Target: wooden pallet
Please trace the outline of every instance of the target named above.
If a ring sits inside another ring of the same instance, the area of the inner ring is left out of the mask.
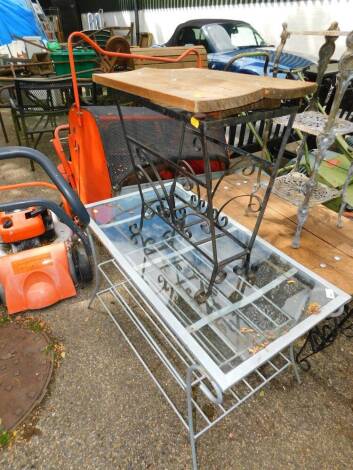
[[[132,59],[132,66],[135,70],[147,67],[167,69],[174,69],[196,67],[197,63],[196,55],[192,54],[185,57],[181,62],[175,63],[166,63],[156,60],[146,59],[142,60]],[[155,48],[149,47],[143,48],[131,47],[131,53],[142,55],[146,55],[160,57],[166,57],[177,58],[190,47],[167,47]],[[208,68],[207,53],[203,46],[194,46],[193,48],[198,50],[202,59],[202,64],[204,68]]]

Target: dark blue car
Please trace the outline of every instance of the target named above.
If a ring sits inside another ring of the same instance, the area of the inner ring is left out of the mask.
[[[208,55],[208,64],[210,69],[224,70],[228,63],[228,71],[258,75],[263,75],[264,71],[264,67],[265,57],[247,57],[236,60],[233,64],[229,64],[232,58],[238,54],[252,52],[267,52],[269,56],[268,72],[271,76],[276,48],[267,44],[257,31],[249,24],[243,21],[229,20],[199,19],[201,20],[192,20],[179,25],[170,39],[164,46],[182,46],[203,45],[207,51]],[[284,77],[292,70],[305,70],[315,63],[313,60],[300,54],[288,52],[282,52],[279,62],[279,69],[283,72],[277,75]]]

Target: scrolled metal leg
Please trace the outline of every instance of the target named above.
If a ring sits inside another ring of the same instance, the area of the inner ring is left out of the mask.
[[[309,204],[307,203],[303,203],[301,207],[298,209],[297,216],[297,225],[294,237],[293,236],[292,247],[295,248],[299,248],[300,246],[301,233],[307,219],[309,211]],[[310,196],[312,191],[310,189]]]
[[[220,268],[218,260],[218,254],[216,236],[216,232],[213,208],[212,177],[212,173],[210,159],[208,151],[206,134],[207,128],[205,123],[202,123],[200,130],[200,134],[203,157],[204,165],[206,186],[207,204],[206,212],[209,224],[209,228],[211,239],[211,244],[213,265],[211,278],[207,290],[204,295],[202,292],[198,292],[196,300],[200,303],[204,302],[210,296]]]
[[[305,152],[305,150],[307,139],[308,138],[307,134],[304,134],[301,139],[300,143],[296,151],[296,160],[294,168],[294,171],[298,172],[299,171],[302,158]]]
[[[293,248],[300,248],[300,241],[302,230],[307,219],[309,211],[310,200],[315,187],[316,187],[319,168],[321,163],[325,157],[329,148],[333,143],[335,139],[334,121],[329,123],[322,134],[317,137],[318,149],[315,160],[312,173],[305,185],[304,192],[304,199],[302,205],[299,207],[297,217],[297,228],[292,243]]]
[[[343,227],[342,216],[347,204],[346,197],[346,195],[348,187],[353,175],[353,160],[349,168],[345,182],[342,188],[342,200],[338,214],[337,225],[338,229]]]

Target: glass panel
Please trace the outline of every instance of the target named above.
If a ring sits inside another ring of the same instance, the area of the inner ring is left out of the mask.
[[[265,42],[257,32],[250,25],[244,24],[236,24],[232,23],[220,24],[213,23],[211,24],[205,25],[201,28],[210,45],[212,50],[216,52],[224,52],[233,50],[240,47],[249,47],[264,46]]]
[[[89,209],[92,218],[122,256],[128,260],[131,267],[145,282],[179,321],[187,333],[191,335],[225,374],[285,333],[308,315],[318,313],[320,309],[338,296],[336,291],[327,288],[322,282],[262,241],[257,239],[251,257],[249,274],[239,274],[239,260],[225,267],[226,279],[215,285],[212,294],[205,303],[199,304],[195,299],[195,293],[208,284],[211,270],[207,256],[210,252],[209,242],[202,246],[205,257],[156,215],[149,219],[145,219],[141,233],[137,234],[135,224],[139,224],[141,209],[139,192],[135,192],[115,199],[108,203],[97,204]],[[242,249],[226,237],[221,237],[217,239],[218,251],[222,256],[229,257],[232,251]],[[230,220],[227,229],[241,242],[246,243],[249,238],[249,231]],[[202,221],[197,221],[191,228],[194,242],[203,241],[207,236],[202,227]],[[192,195],[179,186],[176,191],[180,198],[188,199]],[[150,188],[144,191],[145,198],[152,202],[156,193]]]

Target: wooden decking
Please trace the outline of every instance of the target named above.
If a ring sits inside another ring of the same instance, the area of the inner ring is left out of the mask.
[[[292,248],[291,244],[296,224],[297,207],[293,206],[272,194],[267,207],[264,219],[259,232],[260,236],[288,255],[346,292],[353,295],[353,222],[344,218],[344,225],[341,229],[336,227],[337,214],[321,205],[311,209],[301,239],[301,247],[297,249]],[[225,178],[215,199],[215,204],[218,208],[231,197],[249,193],[253,183],[252,179],[237,174]],[[245,209],[248,202],[248,198],[239,198],[226,207],[224,212],[248,228],[252,228],[256,218],[255,214],[245,215]]]

